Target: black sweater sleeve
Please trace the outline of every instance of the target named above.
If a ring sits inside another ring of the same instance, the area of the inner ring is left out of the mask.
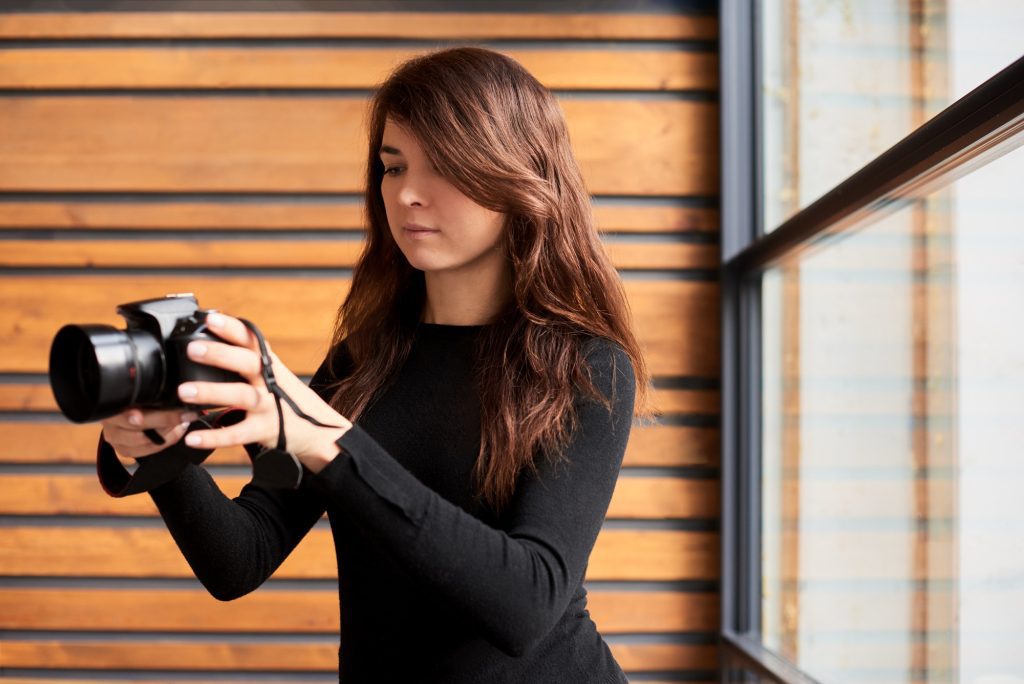
[[[257,588],[270,577],[326,510],[323,500],[306,485],[294,490],[264,488],[250,483],[232,500],[222,492],[205,469],[191,464],[178,478],[151,491],[151,495],[172,536],[198,579],[215,598],[225,601],[235,599]]]
[[[634,376],[629,358],[621,348],[601,342],[587,354],[595,387],[610,400],[611,408],[591,399],[577,401],[577,425],[562,460],[539,459],[537,473],[522,477],[510,506],[508,528],[502,531],[488,526],[419,482],[357,425],[338,441],[342,453],[315,478],[332,508],[351,518],[450,605],[456,607],[494,645],[512,656],[521,655],[541,640],[561,617],[582,580],[615,485],[630,430],[634,399]]]
[[[172,536],[198,579],[215,598],[226,601],[235,599],[254,590],[270,577],[325,512],[326,504],[315,484],[311,486],[312,473],[305,471],[299,489],[264,488],[251,482],[233,500],[224,495],[205,469],[191,465],[178,478],[149,492]],[[310,386],[319,393],[331,376],[326,359],[311,379]],[[251,459],[260,451],[259,445],[245,445]],[[347,373],[349,360],[344,355],[338,367]]]
[[[269,490],[249,484],[235,500],[227,498],[203,469],[190,464],[178,478],[150,492],[175,540],[200,581],[215,597],[227,601],[255,589],[278,567],[325,510],[325,506],[355,522],[361,531],[390,552],[431,592],[459,611],[487,640],[509,655],[521,655],[545,637],[563,614],[582,580],[615,485],[631,426],[634,398],[634,376],[629,358],[620,347],[600,341],[586,354],[595,388],[610,401],[610,407],[589,397],[576,400],[577,424],[561,459],[538,458],[537,471],[521,476],[501,530],[491,527],[422,484],[357,424],[339,440],[340,454],[316,476],[307,473],[300,490]]]
[[[226,496],[205,469],[198,466],[212,451],[188,448],[182,441],[154,455],[180,461],[183,465],[180,473],[171,480],[148,490],[177,545],[196,576],[211,595],[220,600],[232,600],[256,589],[277,569],[325,511],[324,499],[309,484],[310,473],[305,472],[302,486],[296,490],[268,488],[249,483],[234,500]],[[111,447],[100,434],[98,454],[98,470],[101,483],[113,496],[129,476]],[[310,384],[315,388],[323,380],[325,369],[323,364]],[[245,445],[251,459],[260,451],[259,445]],[[209,427],[196,422],[189,429]]]

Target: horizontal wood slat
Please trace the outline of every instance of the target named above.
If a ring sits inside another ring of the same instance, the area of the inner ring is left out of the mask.
[[[0,681],[6,684],[110,684],[110,680],[82,679],[77,677],[72,680],[65,679],[30,678],[10,677],[0,677]],[[185,679],[177,679],[161,677],[158,684],[252,684],[252,680],[236,680],[219,678],[215,680],[206,680],[189,677]],[[155,684],[153,679],[137,680],[117,678],[118,684]],[[652,680],[644,678],[642,684],[679,684],[678,680],[673,681],[661,680]],[[311,681],[303,677],[295,680],[285,679],[277,679],[278,682],[307,682]],[[716,684],[715,682],[707,681],[687,680],[687,684]],[[916,680],[907,684],[928,684]]]
[[[314,192],[358,192],[363,185],[365,99],[311,96],[299,98],[235,97],[225,98],[75,96],[71,97],[6,97],[0,115],[0,191]],[[714,195],[717,191],[717,104],[688,101],[611,100],[598,98],[561,101],[589,191],[622,195]]]
[[[192,573],[167,531],[161,528],[83,526],[65,527],[29,526],[0,527],[0,576],[193,577]],[[718,576],[718,533],[652,530],[605,530],[600,534],[590,560],[587,580],[713,580]],[[336,578],[337,572],[333,541],[328,530],[314,529],[278,570],[274,577],[313,579]]]
[[[689,390],[655,389],[651,396],[652,403],[663,414],[698,414],[712,416],[717,416],[720,411],[721,398],[719,390]],[[0,388],[0,397],[4,394]]]
[[[63,679],[4,677],[0,679],[5,684],[110,684],[110,680],[82,679],[76,677],[74,680]],[[228,679],[206,680],[189,677],[185,679],[177,679],[161,677],[158,684],[252,684],[251,680],[240,680]],[[141,680],[123,679],[118,677],[117,684],[154,684],[153,679]],[[679,684],[678,680],[673,681],[661,680],[652,680],[644,678],[643,680],[635,680],[637,684],[641,681],[645,684]],[[303,676],[301,678],[293,680],[281,678],[275,681],[280,682],[309,682],[310,680]],[[687,680],[687,684],[717,684],[714,682],[706,681]],[[924,682],[912,681],[908,684],[927,684]]]
[[[98,424],[77,425],[64,422],[11,422],[0,423],[3,438],[0,442],[0,463],[75,464],[95,464],[98,435],[101,430]],[[624,459],[625,466],[670,467],[686,466],[713,467],[718,465],[719,433],[717,428],[654,425],[633,428]],[[250,461],[242,448],[220,449],[207,460],[207,465],[248,465]]]
[[[338,645],[333,643],[279,643],[230,641],[226,643],[167,641],[112,642],[96,640],[19,640],[6,641],[0,658],[0,666],[11,668],[125,669],[132,670],[178,670],[183,668],[218,671],[337,671]],[[629,671],[659,671],[689,669],[712,670],[717,662],[715,646],[696,646],[680,644],[613,644],[608,645],[623,669]]]
[[[61,678],[41,678],[31,677],[27,678],[17,677],[0,676],[0,681],[4,684],[111,684],[111,679],[82,679],[77,676],[73,679]],[[224,679],[220,678],[213,680],[196,679],[186,674],[182,679],[168,678],[161,678],[158,684],[252,684],[252,680],[234,679]],[[118,676],[117,684],[154,684],[154,679],[124,679]],[[300,682],[308,682],[305,675],[294,680],[279,679],[278,684],[291,681]],[[645,684],[658,684],[650,683],[645,681]],[[323,682],[330,681],[324,678]]]
[[[716,390],[692,390],[654,389],[652,393],[652,401],[660,412],[667,414],[692,413],[706,415],[717,415],[720,410],[720,393]],[[26,384],[0,383],[0,411],[22,410],[43,411],[57,411],[57,405],[50,388],[49,384]]]
[[[0,201],[0,227],[34,229],[74,228],[78,229],[215,230],[290,229],[317,230],[361,229],[364,224],[363,202],[330,200],[276,201],[254,196],[243,201],[210,200],[206,201],[165,201],[158,199],[147,201],[104,201],[100,199],[88,201]],[[681,222],[682,216],[678,214],[671,218],[660,216],[649,221],[660,225]],[[717,223],[717,215],[712,218],[703,217],[709,223]],[[701,221],[691,216],[690,221]]]
[[[215,600],[204,590],[157,589],[123,590],[64,588],[0,588],[0,630],[97,630],[167,632],[191,631],[249,633],[337,633],[339,628],[337,590],[277,590],[265,588],[228,603]],[[642,591],[592,591],[588,591],[588,609],[603,633],[649,633],[717,630],[718,621],[718,597],[712,594]]]
[[[453,38],[458,40],[503,38],[544,39],[711,40],[717,38],[717,19],[712,15],[605,13],[566,13],[346,12],[144,12],[14,13],[0,15],[0,37],[23,39],[86,38],[397,38]]]
[[[0,515],[61,515],[158,516],[156,508],[148,495],[113,499],[103,492],[95,475],[41,474],[0,474],[0,491],[5,492],[0,504]],[[619,480],[607,515],[611,518],[644,519],[688,518],[718,518],[718,482],[711,480],[689,480],[673,478],[624,477]],[[236,496],[251,478],[241,476],[216,476],[216,480],[224,493],[231,497]]]
[[[122,267],[131,268],[168,267],[232,268],[302,268],[354,268],[365,244],[361,239],[325,240],[249,240],[0,240],[0,266],[31,267]],[[613,243],[605,243],[606,250],[618,269],[694,269],[717,270],[719,263],[718,245],[663,243]]]
[[[98,88],[159,89],[222,89],[245,88],[273,89],[332,88],[369,89],[377,87],[398,64],[430,50],[414,49],[339,47],[193,47],[186,51],[176,47],[79,47],[9,48],[0,52],[0,89],[94,89]],[[601,49],[570,49],[500,50],[523,65],[546,87],[557,90],[657,90],[662,91],[709,90],[717,87],[717,61],[715,52],[694,52],[674,50]]]
[[[243,201],[134,201],[112,202],[102,200],[73,202],[51,201],[4,201],[0,197],[0,228],[49,229],[69,228],[80,229],[209,230],[299,229],[306,230],[361,230],[364,224],[362,203],[329,200],[280,202],[259,198]],[[715,233],[719,227],[719,212],[715,209],[667,205],[599,204],[594,205],[594,216],[600,230],[608,232],[634,232],[667,233],[697,231]]]
[[[302,279],[277,277],[108,275],[96,276],[6,276],[0,283],[0,372],[46,372],[49,348],[56,331],[65,323],[106,323],[123,329],[124,321],[114,313],[115,304],[177,292],[195,292],[201,305],[248,318],[257,324],[284,363],[297,374],[311,375],[325,356],[334,314],[348,289],[348,281],[334,278]],[[624,283],[651,372],[659,376],[717,377],[719,370],[718,284],[712,282],[628,280]]]
[[[244,240],[60,240],[7,240],[0,243],[0,266],[33,267],[97,267],[148,268],[185,267],[220,268],[353,268],[365,244],[359,239],[336,240]]]
[[[101,431],[99,424],[78,425],[67,423],[37,422],[4,422],[1,429],[5,438],[0,443],[0,463],[56,464],[95,464],[98,438]],[[250,462],[244,450],[240,447],[219,450],[208,459],[207,465],[246,465]]]
[[[82,679],[77,677],[72,680],[64,679],[0,677],[0,681],[6,684],[110,684],[110,680]],[[219,678],[215,680],[207,680],[190,677],[186,679],[178,679],[161,677],[158,684],[252,684],[252,680],[228,679]],[[117,684],[154,684],[154,680],[150,679],[139,680],[125,679],[118,677]],[[641,680],[634,680],[637,684],[641,681],[645,684],[679,684],[678,680],[673,681],[663,680],[652,680],[645,678]],[[299,682],[322,681],[320,680],[308,680],[304,674],[301,678],[294,679],[278,678],[275,682]],[[708,681],[687,680],[687,684],[717,684],[716,682]],[[907,684],[927,684],[926,682],[912,681]]]

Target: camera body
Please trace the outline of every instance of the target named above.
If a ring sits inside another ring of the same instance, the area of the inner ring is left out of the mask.
[[[124,330],[101,324],[64,325],[57,333],[51,346],[49,365],[50,384],[60,409],[69,420],[78,423],[97,421],[117,414],[130,407],[151,409],[206,408],[183,403],[177,396],[177,385],[187,381],[228,382],[246,382],[237,373],[194,362],[187,357],[187,345],[194,340],[215,340],[220,339],[207,330],[206,315],[211,311],[200,309],[194,294],[185,293],[117,305],[117,313],[127,321]]]

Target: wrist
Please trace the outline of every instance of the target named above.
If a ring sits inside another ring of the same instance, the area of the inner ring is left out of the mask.
[[[339,448],[336,442],[353,427],[349,421],[342,419],[342,427],[334,428],[316,428],[316,434],[311,444],[304,454],[298,456],[303,465],[316,475],[339,454]]]

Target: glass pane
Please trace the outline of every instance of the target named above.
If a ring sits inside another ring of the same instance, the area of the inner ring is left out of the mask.
[[[1024,684],[1024,498],[1019,491],[1024,481],[1024,246],[1023,150],[1019,134],[1007,153],[946,186],[894,202],[851,230],[825,238],[763,274],[762,633],[765,645],[824,683],[905,683]]]
[[[1024,3],[1020,0],[765,0],[761,3],[762,117],[764,173],[763,202],[765,231],[770,231],[849,176],[953,102],[1020,57],[1024,49],[1020,36],[1024,21]]]

